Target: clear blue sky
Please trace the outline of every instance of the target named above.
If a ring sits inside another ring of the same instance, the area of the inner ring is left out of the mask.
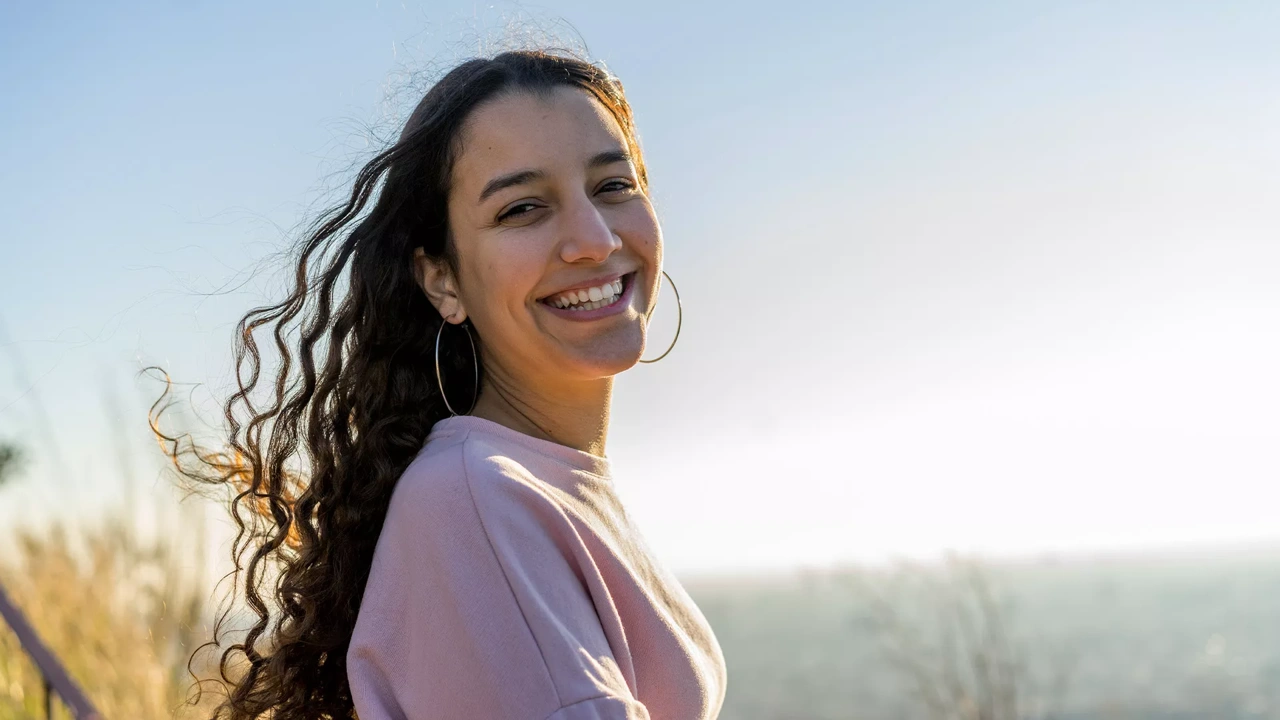
[[[482,48],[513,17],[585,42],[625,83],[636,112],[667,240],[666,266],[685,300],[685,323],[675,352],[620,379],[610,444],[624,494],[658,551],[680,570],[769,567],[956,549],[1027,553],[1280,538],[1275,518],[1280,432],[1280,5],[1268,2],[646,3],[170,2],[6,3],[0,10],[0,278],[0,433],[30,447],[27,480],[0,493],[0,522],[94,512],[121,498],[120,464],[159,487],[144,419],[150,384],[134,379],[137,367],[160,362],[180,380],[205,384],[194,396],[211,420],[230,382],[230,332],[244,310],[280,296],[281,276],[259,269],[374,150],[369,134],[394,132],[425,72]]]

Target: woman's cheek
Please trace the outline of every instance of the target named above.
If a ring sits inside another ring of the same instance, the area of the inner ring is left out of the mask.
[[[623,216],[621,229],[624,239],[629,238],[634,245],[646,249],[648,256],[660,251],[661,235],[660,227],[656,217],[647,201],[634,203],[635,207]]]

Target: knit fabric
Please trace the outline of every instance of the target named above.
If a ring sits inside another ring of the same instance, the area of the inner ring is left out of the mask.
[[[723,654],[707,621],[683,588],[649,550],[615,494],[609,459],[521,433],[481,417],[457,416],[439,421],[395,488],[378,542],[347,657],[347,673],[360,720],[490,719],[495,720],[708,720],[718,716],[727,685]]]

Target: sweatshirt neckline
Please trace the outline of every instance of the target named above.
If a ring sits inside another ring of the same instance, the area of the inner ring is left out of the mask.
[[[448,417],[436,422],[428,437],[456,433],[464,435],[470,432],[484,435],[519,445],[531,451],[561,462],[575,469],[609,480],[612,475],[611,461],[607,457],[596,455],[545,439],[534,437],[484,418],[468,415],[457,415]]]

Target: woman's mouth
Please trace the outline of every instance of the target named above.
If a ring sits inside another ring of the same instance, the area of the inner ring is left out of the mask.
[[[635,272],[620,277],[613,281],[593,287],[561,292],[538,301],[562,317],[586,320],[613,314],[610,310],[620,310],[624,303],[629,298],[633,283]]]

